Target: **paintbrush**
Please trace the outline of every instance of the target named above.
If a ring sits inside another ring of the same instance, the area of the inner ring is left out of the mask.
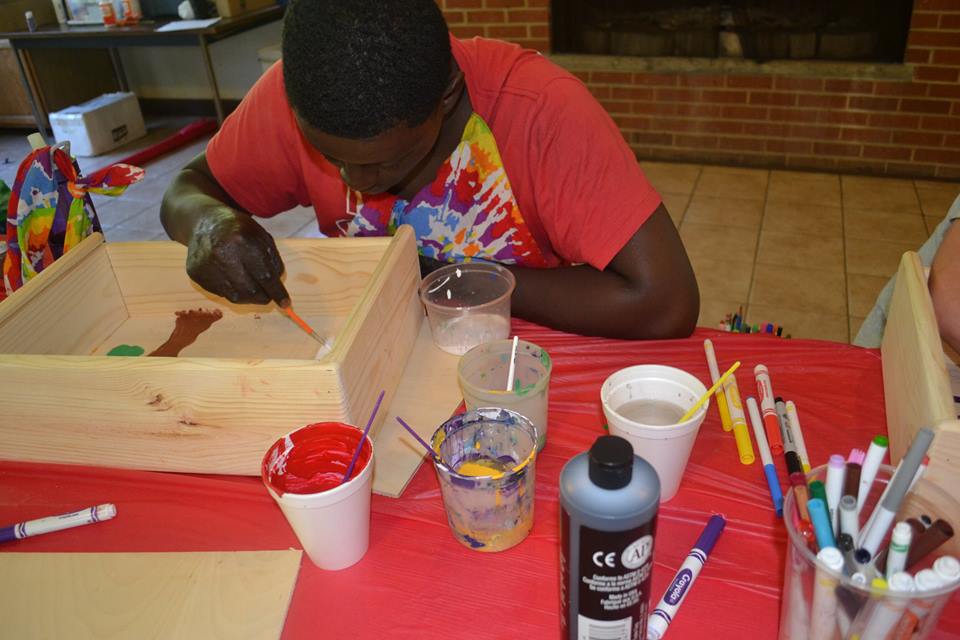
[[[321,344],[325,349],[329,350],[330,348],[326,339],[319,334],[290,307],[282,308],[281,309],[295,324]]]

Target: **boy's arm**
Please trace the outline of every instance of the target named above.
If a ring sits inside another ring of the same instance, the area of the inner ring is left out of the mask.
[[[662,204],[643,224],[603,271],[587,265],[547,269],[509,267],[516,277],[517,286],[512,299],[512,311],[516,316],[563,330],[582,334],[629,339],[662,339],[688,337],[695,327],[699,312],[699,292],[694,274],[676,229]]]
[[[162,224],[170,237],[188,248],[186,270],[191,279],[206,290],[235,302],[266,304],[273,301],[282,306],[289,306],[289,296],[281,280],[284,267],[272,236],[239,207],[216,180],[208,166],[205,153],[201,153],[182,170],[173,181],[164,196],[160,214]]]

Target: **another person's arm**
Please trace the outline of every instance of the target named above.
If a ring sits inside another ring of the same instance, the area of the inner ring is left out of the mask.
[[[945,342],[956,352],[960,352],[960,219],[948,228],[941,244],[932,262],[929,280],[929,288],[941,335]]]

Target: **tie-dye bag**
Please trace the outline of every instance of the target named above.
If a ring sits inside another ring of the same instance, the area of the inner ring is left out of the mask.
[[[102,230],[89,193],[119,196],[128,186],[142,180],[143,169],[123,164],[110,165],[88,177],[81,177],[79,170],[64,145],[38,148],[31,152],[19,167],[7,208],[6,233],[0,243],[3,281],[0,285],[0,301],[11,294],[90,234]]]

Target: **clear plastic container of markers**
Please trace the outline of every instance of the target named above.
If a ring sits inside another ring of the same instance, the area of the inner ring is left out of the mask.
[[[862,554],[826,552],[817,557],[818,545],[812,528],[799,514],[806,506],[793,487],[786,495],[783,514],[788,537],[779,633],[779,640],[897,640],[902,639],[917,640],[929,637],[946,607],[958,605],[960,580],[954,558],[960,558],[960,537],[953,535],[952,525],[960,525],[960,502],[943,488],[921,477],[907,495],[896,515],[895,522],[910,520],[915,533],[912,541],[920,558],[892,559],[893,564],[903,562],[905,572],[887,576],[886,563],[892,556],[888,549],[891,534],[888,530],[875,555],[865,562]],[[864,500],[858,518],[860,529],[867,529],[868,521],[894,472],[894,467],[883,465]],[[807,473],[807,483],[826,480],[827,468],[826,464]],[[835,569],[842,554],[844,566]],[[827,565],[831,559],[836,563],[834,570]],[[933,551],[923,551],[934,544]]]

